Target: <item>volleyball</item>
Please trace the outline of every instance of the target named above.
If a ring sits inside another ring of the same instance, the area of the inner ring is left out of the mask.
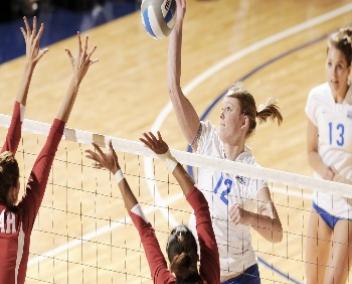
[[[143,0],[141,7],[141,12],[142,22],[148,34],[155,39],[160,39],[169,35],[171,31],[175,24],[176,16],[176,4],[175,0]]]

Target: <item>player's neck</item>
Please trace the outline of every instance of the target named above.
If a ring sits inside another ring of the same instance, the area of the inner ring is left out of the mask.
[[[334,99],[336,103],[343,103],[343,101],[344,101],[348,91],[348,86],[345,87],[347,88],[342,91],[338,92],[335,92],[334,95]]]
[[[233,160],[234,160],[244,151],[245,147],[244,143],[240,143],[242,144],[236,145],[224,144],[224,151],[226,159]]]

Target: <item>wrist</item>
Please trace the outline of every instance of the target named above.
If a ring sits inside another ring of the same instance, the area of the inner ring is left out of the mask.
[[[70,83],[69,88],[75,92],[78,92],[79,87],[80,83],[80,82],[79,78],[75,75],[72,75]]]
[[[158,154],[158,156],[165,164],[167,169],[171,174],[174,171],[178,163],[176,159],[172,156],[171,152],[168,150],[166,153],[162,154]]]
[[[118,171],[122,169],[118,166],[113,166],[111,170],[110,170],[113,175],[115,175],[117,171]]]
[[[125,178],[121,169],[117,170],[114,174],[114,177],[115,179],[118,184],[124,179],[125,179]]]
[[[180,33],[181,30],[182,32],[183,22],[183,18],[178,20],[177,20],[173,29],[175,32]]]
[[[27,62],[25,66],[24,73],[25,76],[27,77],[31,77],[35,67],[34,64]]]

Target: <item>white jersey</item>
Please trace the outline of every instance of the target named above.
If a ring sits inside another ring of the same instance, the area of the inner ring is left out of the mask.
[[[222,278],[231,275],[241,273],[246,269],[256,263],[256,256],[251,244],[250,226],[245,225],[234,225],[230,220],[229,214],[231,206],[235,204],[239,204],[248,211],[257,212],[258,207],[257,194],[261,189],[268,185],[262,180],[252,179],[234,174],[229,174],[203,168],[199,168],[196,179],[196,186],[202,191],[208,202],[212,218],[213,227],[218,246],[220,259],[221,273]],[[208,122],[201,122],[201,131],[196,141],[198,154],[208,155],[212,157],[225,159],[223,144],[215,128]],[[247,147],[235,160],[246,164],[257,165],[255,159]],[[192,229],[193,225],[191,219],[190,225]]]
[[[305,110],[306,114],[310,120],[318,129],[318,152],[325,165],[335,168],[337,170],[337,174],[334,179],[335,181],[352,184],[352,89],[351,87],[342,103],[336,103],[328,83],[325,83],[312,89],[308,97]],[[352,213],[351,200],[344,198],[337,194],[329,194],[315,191],[313,200],[317,205],[336,217],[352,219]]]

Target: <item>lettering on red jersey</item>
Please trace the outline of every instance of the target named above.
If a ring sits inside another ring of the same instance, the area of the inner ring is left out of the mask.
[[[12,212],[7,212],[6,214],[5,210],[3,210],[0,215],[0,233],[12,234],[16,233],[16,215]]]

